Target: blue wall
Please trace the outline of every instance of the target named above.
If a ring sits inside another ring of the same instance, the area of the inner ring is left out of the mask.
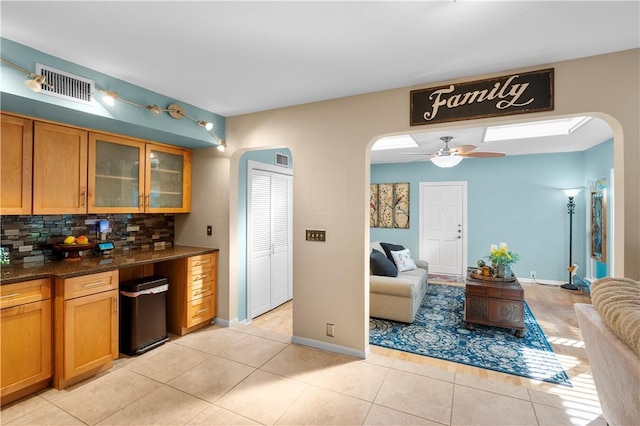
[[[596,146],[585,153],[585,181],[594,180],[603,177],[607,178],[607,189],[611,187],[609,180],[611,168],[613,167],[613,139],[612,139]],[[610,275],[610,261],[604,262],[600,262],[593,260],[594,268],[594,278],[601,278]],[[610,208],[613,204],[611,191],[607,191],[607,195],[606,204],[609,209],[607,218],[608,224],[611,224],[613,219]],[[611,252],[611,238],[607,239],[607,258]],[[577,272],[583,276],[588,275],[589,268]],[[609,225],[607,229],[607,236],[613,235]],[[587,250],[587,256],[590,257],[590,252]],[[587,222],[587,229],[589,226],[589,222]],[[586,247],[589,249],[589,242]]]
[[[371,183],[410,182],[410,228],[406,230],[370,228],[371,241],[395,242],[407,247],[417,256],[418,252],[419,200],[419,182],[466,181],[468,186],[468,257],[471,265],[486,255],[491,244],[508,242],[510,249],[520,254],[520,260],[513,268],[515,274],[529,278],[529,271],[536,271],[538,280],[568,281],[569,249],[569,222],[566,205],[568,201],[561,189],[585,186],[586,179],[594,179],[587,176],[587,158],[592,158],[602,167],[608,169],[613,167],[613,144],[608,141],[585,152],[513,156],[483,159],[467,158],[454,168],[441,170],[430,162],[419,162],[404,164],[380,164],[371,166]],[[587,264],[585,220],[589,199],[587,190],[583,190],[576,198],[576,213],[573,218],[573,262],[579,263],[582,269]],[[600,151],[609,153],[604,156]]]
[[[165,112],[160,115],[153,114],[145,109],[117,101],[113,107],[109,107],[102,103],[100,94],[96,93],[96,99],[91,105],[87,105],[31,91],[24,86],[25,75],[3,63],[1,67],[2,77],[0,81],[0,99],[2,110],[81,127],[105,131],[188,148],[200,148],[216,146],[218,141],[204,129],[188,118],[177,120],[171,117]],[[38,63],[95,81],[96,86],[105,90],[115,91],[123,98],[143,105],[154,104],[164,108],[173,103],[178,103],[183,107],[186,113],[200,120],[212,122],[216,136],[225,139],[225,118],[219,115],[114,78],[96,71],[71,63],[4,38],[0,38],[0,51],[3,58],[31,72],[35,72],[35,64]]]
[[[275,155],[278,153],[289,156],[289,168],[293,168],[293,158],[290,150],[286,148],[282,149],[274,149],[250,151],[244,153],[240,159],[239,172],[238,215],[238,234],[237,238],[238,246],[238,272],[238,319],[242,321],[247,319],[247,214],[247,169],[248,161],[250,160],[272,165],[275,165]]]

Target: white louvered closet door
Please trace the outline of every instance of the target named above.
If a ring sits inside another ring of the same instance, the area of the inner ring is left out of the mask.
[[[249,242],[250,251],[248,285],[250,293],[250,318],[255,317],[270,310],[291,299],[292,253],[292,176],[258,170],[252,170],[251,181],[250,219]]]

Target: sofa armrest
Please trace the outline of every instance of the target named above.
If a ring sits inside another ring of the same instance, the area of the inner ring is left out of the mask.
[[[393,277],[370,275],[370,292],[410,298],[416,292],[415,285],[410,280],[399,277]]]
[[[417,267],[426,270],[428,273],[428,262],[424,260],[416,260],[415,262]]]
[[[574,307],[579,325],[583,338],[590,367],[605,419],[610,425],[617,425],[636,424],[640,414],[640,359],[606,324],[592,305],[586,304],[575,304]]]

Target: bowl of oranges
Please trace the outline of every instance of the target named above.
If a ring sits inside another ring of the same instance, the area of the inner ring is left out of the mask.
[[[64,253],[65,253],[64,261],[78,261],[82,259],[80,253],[83,251],[90,250],[95,247],[95,243],[89,241],[89,239],[84,235],[75,236],[69,235],[64,240],[61,244],[54,244],[53,248]]]

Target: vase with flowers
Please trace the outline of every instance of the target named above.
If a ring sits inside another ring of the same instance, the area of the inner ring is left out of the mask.
[[[519,260],[519,255],[516,253],[509,250],[507,243],[501,243],[498,245],[491,245],[489,254],[485,257],[489,260],[496,271],[496,276],[500,278],[511,278],[512,275],[511,266]]]

